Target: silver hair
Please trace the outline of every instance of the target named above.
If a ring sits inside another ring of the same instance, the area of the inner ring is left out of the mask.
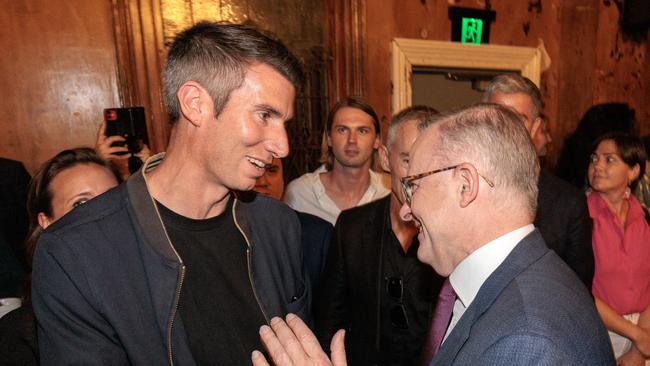
[[[529,79],[518,74],[511,73],[509,74],[502,74],[498,75],[491,80],[484,94],[483,102],[488,102],[491,96],[496,92],[507,94],[524,93],[530,97],[533,105],[532,116],[533,119],[539,117],[543,109],[543,103],[541,93],[538,87]]]
[[[507,107],[494,104],[478,104],[452,112],[440,115],[422,127],[427,128],[432,125],[438,126],[439,140],[434,149],[433,153],[446,159],[448,164],[459,164],[464,159],[475,165],[478,171],[494,183],[494,187],[502,202],[507,203],[512,202],[517,196],[522,198],[524,206],[534,218],[537,207],[538,181],[540,168],[535,149],[523,124],[522,117]]]

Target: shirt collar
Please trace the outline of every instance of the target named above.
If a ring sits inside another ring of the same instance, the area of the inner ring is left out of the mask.
[[[483,284],[487,279],[500,265],[521,240],[527,235],[534,230],[533,224],[528,224],[504,235],[480,247],[460,262],[451,274],[450,281],[459,299],[465,308],[469,307]]]

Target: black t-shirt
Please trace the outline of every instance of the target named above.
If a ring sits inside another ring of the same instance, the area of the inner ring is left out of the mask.
[[[381,365],[419,365],[421,349],[425,340],[433,306],[433,299],[437,298],[435,275],[431,267],[420,262],[417,258],[417,252],[419,245],[417,236],[413,238],[413,242],[405,253],[391,228],[390,221],[385,226],[382,262],[382,272],[384,276],[380,298],[381,306]],[[400,287],[402,294],[399,298]]]
[[[194,220],[177,214],[158,203],[159,209],[168,234],[175,248],[186,266],[186,274],[181,290],[179,305],[179,313],[184,325],[190,349],[197,365],[250,365],[250,354],[255,349],[262,350],[258,332],[260,326],[266,323],[262,312],[254,294],[248,272],[247,243],[235,225],[232,213],[232,198],[225,211],[219,216],[203,220]]]

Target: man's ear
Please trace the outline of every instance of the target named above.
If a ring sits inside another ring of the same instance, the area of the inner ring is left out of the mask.
[[[386,146],[382,144],[378,149],[379,153],[380,163],[383,170],[389,173],[392,171],[390,171],[389,158],[389,153]]]
[[[468,207],[476,198],[478,194],[479,180],[478,172],[472,164],[466,163],[462,163],[456,170],[455,176],[460,180],[460,185],[458,189],[460,200],[460,207],[463,208]]]
[[[382,145],[381,141],[381,137],[378,135],[377,135],[374,142],[373,147],[375,149],[380,149],[378,148]]]
[[[535,140],[534,139],[538,133],[541,133],[541,130],[543,122],[542,118],[538,116],[533,120],[530,132],[531,139]]]
[[[208,112],[209,106],[207,102],[212,100],[206,96],[210,95],[201,85],[194,81],[188,81],[181,85],[176,95],[178,99],[182,115],[194,126],[199,127],[203,120],[204,115]]]
[[[39,212],[37,215],[37,217],[39,225],[42,229],[46,229],[52,222],[48,216],[43,212]]]

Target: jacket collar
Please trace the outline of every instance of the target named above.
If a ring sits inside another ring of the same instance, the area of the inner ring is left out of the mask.
[[[434,357],[432,365],[451,365],[459,352],[468,339],[473,326],[477,321],[490,307],[502,292],[517,276],[549,251],[545,244],[539,231],[535,230],[524,238],[512,251],[502,264],[491,274],[480,289],[475,299],[461,318],[441,347],[439,353]]]
[[[175,267],[182,264],[182,260],[174,248],[167,234],[154,200],[149,191],[145,173],[154,169],[161,163],[164,158],[164,152],[148,158],[141,169],[129,177],[126,183],[127,194],[132,208],[133,214],[143,235],[145,242],[165,260],[169,266]]]

